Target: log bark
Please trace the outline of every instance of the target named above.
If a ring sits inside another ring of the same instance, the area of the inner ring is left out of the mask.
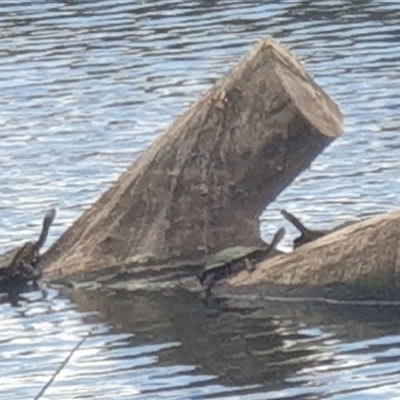
[[[338,108],[323,90],[316,84],[297,60],[274,40],[270,38],[259,42],[247,56],[181,117],[141,155],[106,193],[65,232],[43,257],[47,275],[52,277],[100,268],[124,262],[137,255],[146,254],[157,260],[200,258],[204,255],[234,245],[256,245],[260,242],[258,216],[300,172],[307,168],[315,157],[341,133],[342,116]]]
[[[293,252],[272,258],[258,264],[254,273],[241,273],[228,279],[229,285],[245,287],[253,285],[266,286],[270,283],[292,287],[298,286],[319,287],[336,283],[354,284],[368,288],[397,288],[400,282],[400,209],[353,224],[307,244],[297,249]]]

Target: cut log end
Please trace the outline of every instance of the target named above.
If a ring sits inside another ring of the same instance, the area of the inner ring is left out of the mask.
[[[300,172],[309,166],[312,161],[341,131],[342,116],[338,108],[325,92],[316,84],[297,60],[274,39],[266,39],[260,43],[235,67],[160,137],[152,145],[91,208],[78,219],[44,256],[48,274],[68,274],[118,263],[138,254],[150,253],[157,259],[200,257],[236,245],[256,245],[260,243],[258,216]]]

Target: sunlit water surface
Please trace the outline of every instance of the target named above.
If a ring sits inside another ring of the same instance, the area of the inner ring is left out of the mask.
[[[300,215],[310,225],[323,227],[398,207],[400,190],[399,171],[400,81],[400,6],[392,1],[183,1],[23,1],[7,0],[0,3],[0,216],[0,251],[8,249],[37,234],[44,210],[54,205],[59,211],[50,242],[61,234],[169,124],[245,54],[259,38],[272,35],[288,46],[300,59],[314,77],[339,104],[345,116],[345,134],[333,143],[262,216],[261,231],[266,239],[282,222],[278,209],[285,207]],[[238,310],[210,316],[205,314],[186,322],[188,313],[175,311],[172,299],[166,312],[149,317],[146,300],[139,310],[133,297],[125,310],[117,300],[113,313],[136,313],[130,325],[123,324],[124,316],[111,323],[109,304],[80,298],[71,302],[54,290],[45,301],[34,292],[24,306],[15,309],[5,303],[0,305],[0,398],[32,400],[83,335],[91,334],[74,354],[42,398],[53,399],[91,398],[190,399],[273,399],[277,398],[316,399],[399,398],[400,340],[397,309],[381,313],[361,308],[343,316],[342,310],[268,309],[269,316]],[[289,225],[283,248],[287,248],[295,233]],[[147,300],[158,309],[163,300]]]

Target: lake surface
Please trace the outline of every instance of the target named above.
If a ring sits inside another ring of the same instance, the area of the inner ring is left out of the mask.
[[[266,239],[283,223],[278,211],[282,207],[299,214],[306,223],[321,228],[399,207],[400,194],[399,161],[400,155],[400,68],[400,6],[395,1],[209,1],[135,1],[5,0],[0,3],[0,253],[37,235],[45,209],[57,207],[58,216],[48,244],[55,240],[125,169],[178,116],[244,55],[259,38],[273,35],[294,52],[318,82],[340,106],[345,116],[345,134],[331,145],[261,216],[261,233]],[[84,335],[88,335],[41,399],[335,399],[400,399],[400,308],[352,307],[309,304],[275,304],[208,310],[188,293],[139,293],[132,295],[76,292],[69,296],[51,289],[47,300],[35,291],[19,308],[0,303],[0,399],[33,399]],[[285,223],[288,233],[281,248],[287,249],[296,232]]]

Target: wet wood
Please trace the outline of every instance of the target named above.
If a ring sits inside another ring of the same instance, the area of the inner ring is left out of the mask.
[[[257,264],[256,269],[252,274],[242,272],[228,280],[229,285],[244,287],[253,285],[266,286],[271,283],[289,286],[303,285],[319,287],[335,283],[355,284],[371,288],[381,287],[386,289],[397,287],[400,281],[400,209],[362,221],[333,232],[308,244],[302,246],[291,253],[278,256]]]
[[[260,244],[258,216],[300,172],[307,168],[315,157],[341,133],[342,116],[337,106],[313,80],[296,59],[273,39],[267,39],[258,43],[248,55],[182,116],[140,157],[100,199],[69,228],[44,256],[47,274],[52,277],[65,276],[82,271],[96,270],[128,261],[133,257],[151,258],[155,261],[183,259],[200,259],[206,255],[236,245],[251,246]]]

